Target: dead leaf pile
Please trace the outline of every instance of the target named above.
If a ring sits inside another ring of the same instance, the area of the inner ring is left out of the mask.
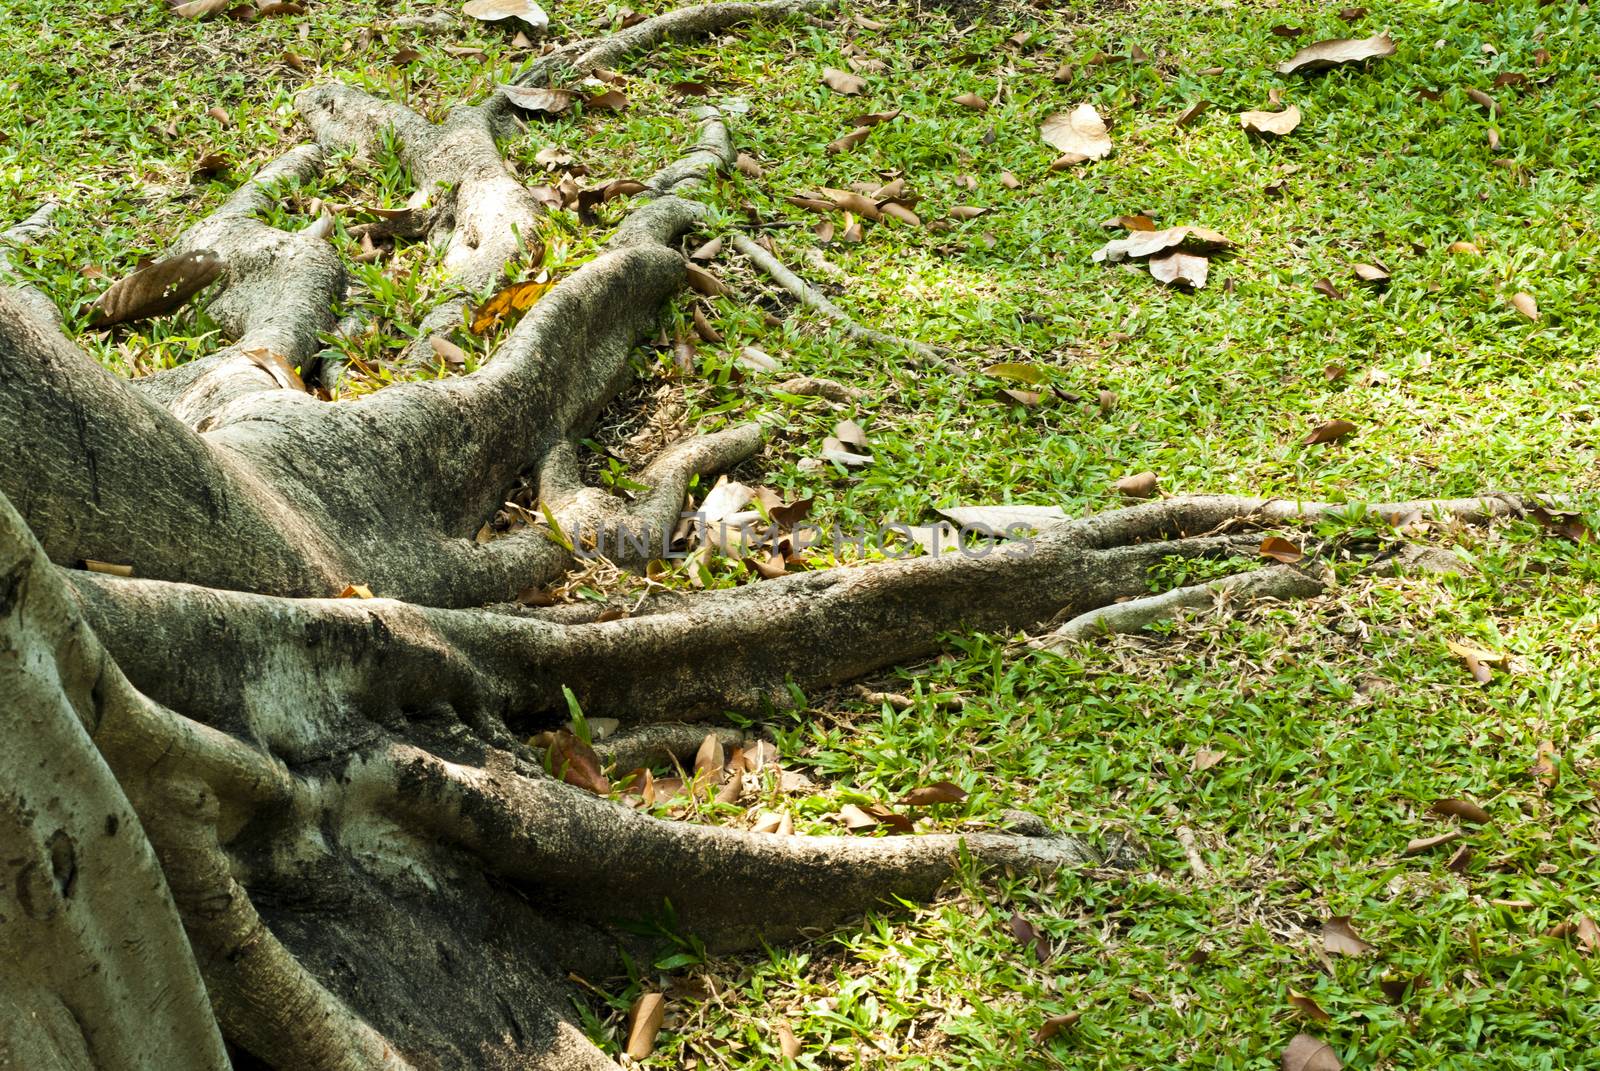
[[[1208,278],[1210,256],[1233,248],[1234,243],[1218,232],[1201,226],[1177,226],[1157,230],[1145,215],[1117,217],[1116,224],[1129,230],[1129,237],[1109,241],[1092,255],[1095,261],[1115,264],[1127,261],[1144,261],[1152,277],[1166,285],[1194,289],[1203,288]]]

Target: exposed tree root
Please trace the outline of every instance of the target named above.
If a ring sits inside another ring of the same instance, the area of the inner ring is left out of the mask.
[[[0,291],[0,419],[15,457],[0,472],[0,684],[15,717],[0,739],[0,946],[13,967],[0,980],[0,1065],[73,1068],[227,1068],[231,1050],[286,1070],[614,1067],[568,1020],[566,973],[611,970],[621,949],[649,951],[618,924],[662,915],[719,950],[805,933],[894,898],[928,897],[967,854],[981,863],[1042,872],[1099,861],[1091,847],[1070,838],[972,833],[875,838],[777,836],[659,820],[556,780],[524,738],[566,720],[569,690],[590,715],[616,717],[626,730],[601,750],[622,767],[688,754],[706,729],[690,722],[731,709],[757,715],[793,696],[930,652],[955,627],[1011,632],[1070,616],[1059,637],[1124,626],[1216,595],[1309,594],[1321,581],[1287,566],[1146,599],[1150,571],[1169,557],[1224,558],[1252,551],[1260,525],[1321,517],[1336,507],[1222,497],[1175,499],[1067,523],[988,551],[788,575],[730,591],[648,597],[611,620],[505,607],[518,592],[568,572],[589,534],[615,528],[670,533],[691,478],[735,466],[761,448],[760,429],[737,426],[668,446],[640,475],[646,490],[626,502],[582,483],[574,445],[629,377],[627,358],[686,275],[676,244],[702,213],[691,197],[733,154],[720,118],[703,115],[697,147],[656,174],[603,253],[545,295],[473,376],[392,387],[355,402],[322,404],[284,372],[312,359],[347,283],[325,221],[288,233],[258,219],[280,177],[315,175],[328,148],[370,149],[390,130],[429,202],[424,222],[456,290],[422,320],[423,337],[457,323],[465,296],[488,285],[531,236],[539,208],[501,162],[494,140],[510,117],[501,97],[430,124],[407,108],[327,85],[298,100],[319,142],[288,152],[177,241],[177,249],[216,249],[227,268],[211,309],[233,344],[193,363],[130,385],[85,358],[30,295]],[[807,7],[784,0],[695,7],[550,54],[522,74],[526,84],[593,70],[658,41]],[[480,543],[474,537],[526,475],[555,523]],[[1383,512],[1437,511],[1471,524],[1521,512],[1515,498],[1377,506]],[[132,564],[131,580],[76,570],[83,558]],[[639,565],[666,552],[664,533],[617,557]],[[380,599],[333,598],[348,582],[366,582]],[[8,236],[23,241],[45,222],[37,216]]]

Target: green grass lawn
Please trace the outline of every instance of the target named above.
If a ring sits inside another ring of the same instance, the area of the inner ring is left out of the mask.
[[[508,151],[536,183],[540,148],[564,146],[598,179],[645,176],[681,150],[693,129],[673,82],[708,83],[764,177],[731,176],[714,194],[714,233],[760,220],[781,256],[865,324],[950,348],[956,369],[917,369],[902,353],[847,341],[728,254],[711,267],[736,289],[711,307],[723,344],[699,346],[693,374],[670,376],[671,352],[640,350],[642,387],[610,413],[595,439],[636,467],[642,406],[667,404],[676,432],[759,418],[773,429],[771,448],[741,476],[817,500],[816,516],[846,526],[929,519],[932,506],[1009,502],[1059,505],[1075,516],[1117,505],[1111,482],[1149,469],[1167,492],[1232,492],[1342,501],[1546,491],[1577,493],[1595,508],[1600,375],[1600,16],[1582,4],[1373,2],[1348,22],[1331,4],[1074,2],[1048,7],[987,3],[858,7],[832,28],[797,20],[637,58],[625,68],[628,109],[535,123]],[[1122,851],[1130,867],[1038,880],[972,875],[935,906],[891,911],[820,942],[729,962],[682,954],[624,980],[593,980],[614,999],[583,1010],[614,1052],[621,1014],[641,984],[671,993],[669,1026],[650,1067],[783,1068],[775,1023],[789,1024],[807,1068],[1269,1068],[1300,1030],[1327,1040],[1349,1068],[1599,1068],[1600,948],[1550,929],[1600,912],[1600,542],[1566,542],[1530,522],[1424,534],[1469,567],[1463,577],[1357,579],[1307,604],[1236,609],[1055,655],[1031,653],[1007,637],[953,636],[948,657],[872,684],[916,699],[904,712],[831,695],[776,723],[787,759],[825,787],[781,800],[804,831],[824,832],[841,802],[891,799],[928,780],[955,779],[969,798],[933,811],[926,828],[956,828],[1018,808]],[[18,220],[47,195],[64,200],[57,233],[17,259],[83,330],[80,306],[300,137],[289,99],[310,76],[356,82],[436,115],[459,99],[479,99],[526,60],[503,31],[462,20],[446,32],[362,31],[432,5],[309,0],[304,16],[180,22],[151,0],[108,0],[89,9],[22,0],[2,25],[0,219]],[[1195,294],[1164,289],[1143,272],[1092,262],[1108,217],[1136,213],[1218,229],[1238,244]],[[876,463],[851,473],[818,458],[839,411],[769,390],[772,377],[726,374],[744,345],[867,392],[853,414],[871,436]],[[814,216],[784,198],[904,174],[924,224],[868,223],[861,243],[820,241]],[[361,345],[375,363],[404,343],[403,321],[440,294],[430,250],[417,244],[362,272],[381,329]],[[112,336],[85,331],[81,343],[123,372],[185,361],[217,343],[201,310]],[[404,203],[405,175],[382,160],[341,162],[314,190],[286,191],[285,220],[316,197],[367,207]],[[1040,122],[1085,101],[1112,125],[1107,159],[1052,172]],[[1276,75],[1275,65],[1312,40],[1389,32],[1395,56],[1310,77]],[[557,211],[543,236],[557,278],[593,252],[606,234]],[[1033,365],[1055,389],[1036,409],[1015,405],[981,369],[1000,361]],[[1267,143],[1242,132],[1236,113],[1269,106],[1274,89],[1305,114],[1296,132]],[[552,33],[578,37],[614,24],[622,10],[585,0],[552,8]],[[1327,956],[1321,926],[1346,914],[1375,954]],[[1482,686],[1445,647],[1452,639],[1508,656]],[[826,152],[854,115],[902,109],[852,151]],[[1427,813],[1436,799],[1475,799],[1494,821],[1477,827]],[[832,93],[821,71],[874,60],[861,96]],[[1339,445],[1304,447],[1299,440],[1332,417],[1357,425]],[[1015,913],[1048,936],[1044,963],[1011,933]],[[1381,293],[1357,284],[1353,263],[1383,263],[1393,280]],[[1460,842],[1408,857],[1407,841],[1460,827]],[[207,152],[230,158],[229,176],[192,176]],[[1048,1042],[1032,1040],[1045,1018],[1082,1013]],[[1557,778],[1533,770],[1543,740],[1555,751]],[[1181,130],[1173,120],[1200,99],[1212,107]],[[1290,1003],[1291,990],[1313,998],[1326,1023]],[[1537,322],[1511,306],[1517,292],[1537,299]],[[1475,851],[1458,874],[1445,865],[1461,844]],[[970,91],[991,103],[980,113],[953,100]],[[957,204],[989,210],[973,220],[950,219]]]

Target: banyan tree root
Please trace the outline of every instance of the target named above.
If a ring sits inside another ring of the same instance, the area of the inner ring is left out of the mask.
[[[937,635],[961,626],[1006,632],[1092,612],[1145,592],[1151,569],[1172,556],[1227,559],[1254,545],[1250,527],[1314,516],[1322,508],[1231,498],[1176,499],[1059,525],[988,551],[794,574],[729,591],[653,596],[617,615],[505,609],[518,592],[570,570],[575,547],[534,528],[483,544],[473,538],[519,480],[532,479],[561,531],[671,529],[690,479],[738,464],[761,447],[759,430],[739,426],[670,446],[640,476],[647,489],[629,503],[582,484],[574,445],[628,379],[626,357],[685,278],[677,242],[700,214],[691,196],[728,157],[727,132],[709,115],[696,150],[660,172],[603,253],[545,295],[474,375],[394,386],[353,402],[321,403],[282,373],[313,358],[347,280],[324,223],[284,233],[257,218],[275,178],[316,173],[326,148],[360,146],[392,127],[421,181],[434,184],[427,225],[463,287],[511,255],[528,206],[493,152],[493,116],[461,111],[437,125],[350,89],[314,88],[300,99],[320,142],[290,151],[177,243],[216,251],[227,267],[211,309],[233,342],[212,356],[137,382],[118,380],[75,347],[35,299],[0,291],[0,418],[10,456],[0,474],[0,759],[0,1067],[201,1069],[614,1068],[571,1022],[569,976],[611,972],[621,950],[649,953],[620,923],[663,918],[720,950],[806,934],[895,898],[927,898],[965,858],[1030,872],[1098,862],[1092,847],[1069,837],[964,832],[878,838],[778,836],[659,820],[552,778],[525,738],[566,720],[569,698],[622,726],[608,750],[619,764],[682,754],[699,730],[682,724],[732,709],[750,713],[934,650]],[[618,36],[629,45],[792,9],[788,4],[721,4],[651,20]],[[1518,500],[1495,497],[1420,506],[1473,523],[1521,512]],[[617,43],[599,42],[560,55],[572,69],[617,59]],[[85,560],[132,565],[132,579],[78,568]],[[380,598],[332,598],[357,581]]]

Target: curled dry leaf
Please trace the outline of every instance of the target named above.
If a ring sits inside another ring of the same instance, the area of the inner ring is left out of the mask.
[[[1469,800],[1457,798],[1448,798],[1435,801],[1429,808],[1429,813],[1442,816],[1456,817],[1466,822],[1477,825],[1491,824],[1492,819],[1489,813],[1477,804]]]
[[[1171,251],[1180,251],[1199,254],[1207,254],[1232,248],[1233,243],[1218,232],[1200,226],[1179,226],[1157,231],[1137,231],[1124,238],[1111,241],[1093,254],[1092,260],[1112,263],[1161,255]]]
[[[773,1032],[777,1045],[783,1058],[790,1060],[796,1060],[802,1051],[801,1044],[788,1023],[780,1021],[774,1025]]]
[[[83,563],[84,567],[87,571],[126,578],[134,575],[133,565],[113,563],[90,559],[85,559]],[[365,597],[372,597],[369,591]]]
[[[721,252],[724,246],[724,239],[720,237],[715,237],[703,243],[694,249],[688,256],[692,260],[705,263],[715,259]]]
[[[1055,1037],[1063,1030],[1075,1025],[1081,1018],[1081,1012],[1076,1011],[1053,1016],[1046,1019],[1034,1033],[1034,1040],[1038,1043],[1044,1043]]]
[[[685,269],[688,283],[695,291],[709,297],[722,296],[732,293],[730,288],[714,275],[705,269],[690,263]]]
[[[1105,122],[1091,104],[1084,103],[1069,113],[1058,113],[1046,118],[1040,130],[1044,141],[1064,154],[1063,159],[1075,157],[1074,163],[1104,158],[1112,151],[1112,143]]]
[[[1343,1066],[1333,1049],[1326,1043],[1310,1035],[1302,1033],[1296,1035],[1282,1054],[1281,1063],[1282,1071],[1342,1071]]]
[[[509,84],[500,84],[497,91],[520,110],[535,114],[558,116],[567,113],[579,96],[576,92],[535,86],[524,86]]]
[[[836,153],[848,151],[858,146],[867,139],[871,132],[871,127],[860,127],[826,145],[826,151],[830,153]]]
[[[1472,242],[1459,240],[1451,242],[1447,249],[1448,253],[1460,255],[1470,255],[1475,256],[1481,254],[1481,248]]]
[[[1013,913],[1008,920],[1008,928],[1016,940],[1021,944],[1032,948],[1038,962],[1043,965],[1050,957],[1052,948],[1047,934],[1021,915]]]
[[[1311,288],[1326,297],[1335,300],[1344,300],[1346,295],[1333,284],[1330,279],[1323,277],[1314,281]]]
[[[601,770],[602,764],[592,747],[567,728],[560,728],[551,735],[548,757],[550,772],[569,784],[601,796],[609,794],[610,784]]]
[[[1198,120],[1210,107],[1210,101],[1202,99],[1191,104],[1180,113],[1174,122],[1176,128],[1183,128]]]
[[[436,335],[431,338],[430,342],[436,356],[448,366],[452,368],[464,368],[466,364],[466,355],[462,348],[446,338]]]
[[[1287,539],[1276,536],[1267,536],[1261,543],[1259,550],[1261,556],[1286,564],[1294,564],[1304,559],[1305,555],[1301,547]]]
[[[515,19],[533,29],[543,29],[548,26],[549,16],[534,0],[470,0],[461,8],[464,14],[479,21],[495,22],[507,19]]]
[[[334,597],[339,598],[350,598],[371,599],[375,597],[368,586],[364,584],[348,584]]]
[[[665,1010],[664,994],[658,993],[642,993],[635,1001],[628,1014],[625,1051],[628,1056],[636,1060],[642,1060],[650,1056],[653,1051],[656,1037],[663,1023]]]
[[[967,205],[957,205],[950,208],[949,215],[954,218],[965,221],[977,218],[989,212],[989,208]]]
[[[1484,109],[1491,115],[1497,115],[1501,113],[1501,109],[1497,102],[1487,93],[1474,87],[1468,87],[1465,91],[1467,97]]]
[[[221,274],[225,265],[223,259],[213,250],[196,250],[158,261],[123,278],[106,290],[91,307],[91,326],[101,327],[163,315],[176,310]]]
[[[713,732],[707,734],[698,749],[694,761],[694,770],[697,775],[705,775],[711,778],[719,777],[726,764],[724,747],[718,735]]]
[[[1410,839],[1402,853],[1407,856],[1421,854],[1452,843],[1462,836],[1461,830],[1452,830],[1434,836]]]
[[[1446,646],[1449,651],[1461,660],[1473,677],[1481,684],[1488,684],[1493,678],[1491,667],[1495,665],[1505,665],[1509,659],[1506,655],[1482,649],[1471,645],[1447,639]]]
[[[735,162],[735,169],[742,175],[748,178],[758,180],[764,177],[764,171],[758,162],[752,157],[745,153],[738,153]]]
[[[1309,73],[1334,67],[1393,55],[1396,50],[1395,43],[1384,33],[1364,39],[1333,39],[1316,42],[1301,49],[1276,69],[1281,74]]]
[[[1560,781],[1560,755],[1551,740],[1541,740],[1537,746],[1535,762],[1531,772],[1545,789],[1553,789]]]
[[[1301,440],[1301,445],[1317,445],[1334,443],[1353,433],[1356,429],[1356,425],[1345,419],[1334,419],[1326,422],[1313,429],[1306,437]]]
[[[1153,232],[1157,230],[1153,219],[1148,215],[1140,213],[1115,216],[1107,218],[1099,224],[1103,229],[1112,230],[1120,228],[1128,231]]]
[[[975,93],[968,92],[954,98],[955,103],[977,111],[987,111],[990,103],[983,97]]]
[[[1386,287],[1390,281],[1390,273],[1381,266],[1367,263],[1355,263],[1352,268],[1354,275],[1360,283],[1379,289]]]
[[[930,806],[935,804],[956,803],[966,798],[967,793],[951,781],[945,780],[913,789],[905,794],[898,802],[903,805],[917,807]]]
[[[585,108],[589,110],[612,111],[622,111],[628,107],[628,98],[619,90],[613,88],[593,95],[584,99]]]
[[[1373,953],[1376,947],[1361,939],[1355,932],[1349,916],[1333,916],[1324,922],[1322,933],[1324,949],[1330,954],[1360,957]]]
[[[1600,928],[1591,916],[1583,915],[1577,920],[1575,928],[1577,946],[1586,955],[1593,955],[1600,950]]]
[[[1512,296],[1510,303],[1514,309],[1529,320],[1536,322],[1540,320],[1540,313],[1536,299],[1528,292],[1518,292]]]
[[[1158,477],[1154,472],[1147,471],[1122,477],[1113,483],[1112,488],[1124,497],[1132,499],[1143,499],[1152,497],[1158,493]]]
[[[1202,747],[1196,750],[1191,760],[1191,772],[1202,772],[1215,766],[1227,758],[1227,753],[1220,750],[1206,748]]]
[[[1246,132],[1257,136],[1278,137],[1287,135],[1295,130],[1302,120],[1302,115],[1297,106],[1291,105],[1282,111],[1274,112],[1257,110],[1244,112],[1239,115],[1240,124]]]
[[[1166,285],[1194,289],[1204,288],[1208,277],[1209,262],[1206,257],[1178,251],[1150,259],[1148,263],[1150,273],[1153,278]]]
[[[866,89],[866,80],[857,75],[831,67],[826,67],[823,72],[822,81],[831,90],[842,95],[859,95]]]
[[[723,337],[710,323],[702,306],[697,302],[692,309],[692,322],[695,333],[705,342],[709,344],[717,344],[723,341]]]
[[[232,6],[235,0],[190,0],[190,2],[180,4],[175,6],[171,9],[173,14],[183,18],[200,19],[224,10]]]
[[[1332,1017],[1310,996],[1291,989],[1288,995],[1288,1001],[1297,1011],[1318,1022],[1327,1023],[1332,1021]]]

